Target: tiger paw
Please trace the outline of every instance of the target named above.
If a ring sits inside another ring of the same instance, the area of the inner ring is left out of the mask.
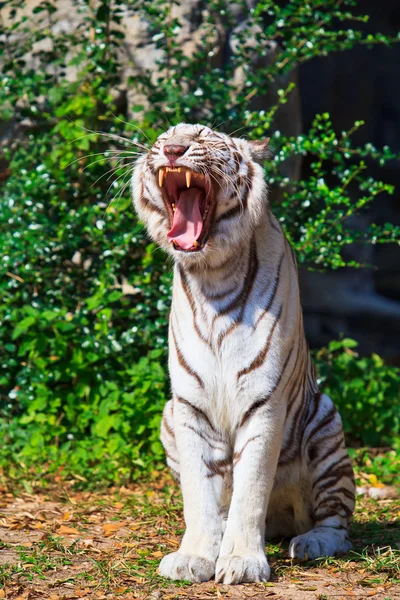
[[[270,574],[270,568],[264,553],[249,555],[237,555],[229,554],[218,558],[216,566],[216,582],[227,584],[233,584],[268,581]]]
[[[184,553],[176,552],[167,555],[163,558],[159,566],[159,575],[175,580],[187,580],[196,583],[204,582],[209,580],[214,576],[215,570],[215,563],[208,559],[200,556],[183,554]]]
[[[297,558],[301,560],[311,560],[325,556],[332,556],[344,553],[351,549],[352,545],[347,536],[347,531],[339,532],[336,529],[327,527],[322,530],[314,529],[302,535],[300,535],[292,539],[289,546],[289,554],[291,558]]]

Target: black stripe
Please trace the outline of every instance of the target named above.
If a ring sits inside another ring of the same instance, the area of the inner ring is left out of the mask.
[[[179,465],[179,461],[170,455],[170,454],[165,448],[164,446],[164,452],[168,459],[175,463]]]
[[[344,476],[346,476],[346,470],[342,473],[339,468],[339,472],[335,471],[335,467],[336,468],[344,462],[347,462],[348,464],[342,466],[350,467],[352,473],[352,470],[350,460],[346,452],[346,455],[337,460],[326,467],[325,471],[322,473],[313,481],[312,486],[313,490],[321,482],[326,479],[332,478],[339,477],[339,479]]]
[[[311,432],[308,436],[306,441],[305,446],[307,446],[312,438],[313,438],[322,428],[329,426],[336,416],[337,412],[335,406],[332,406],[331,408],[324,418],[313,428]]]
[[[255,259],[253,262],[251,271],[249,270],[244,283],[242,290],[242,305],[236,321],[231,324],[226,331],[221,332],[218,338],[217,343],[218,348],[220,348],[225,338],[230,334],[242,323],[244,314],[250,294],[251,294],[257,275],[258,269],[259,264],[256,251],[255,242],[254,245]]]
[[[296,412],[291,418],[289,434],[285,439],[289,438],[286,444],[281,447],[280,464],[283,465],[288,459],[287,452],[289,451],[290,457],[297,455],[298,451],[299,439],[297,432],[301,418],[304,412],[305,383],[306,373],[298,379],[299,383],[295,394],[293,394],[293,398],[297,398],[302,389],[302,399],[299,403]]]
[[[329,509],[319,515],[314,514],[313,516],[316,523],[326,520],[328,518],[337,516],[343,519],[347,519],[353,512],[344,505],[341,504],[334,507],[329,507]],[[340,513],[340,508],[343,508],[344,515]]]
[[[319,410],[321,397],[322,397],[322,393],[321,392],[317,392],[314,397],[314,402],[315,402],[313,411],[312,411],[311,415],[309,415],[306,422],[304,426],[305,430],[312,421],[313,421],[317,414]]]
[[[271,212],[269,212],[269,221],[272,228],[279,233],[283,233],[281,228],[276,225],[273,219]]]
[[[318,457],[318,454],[321,444],[325,444],[326,439],[319,440],[313,444],[310,445],[307,450],[308,459],[311,462],[318,458],[318,462],[322,462],[332,454],[338,451],[343,442],[342,436],[340,439],[331,447],[326,450],[322,456]],[[336,432],[332,437],[336,438],[338,434]]]
[[[242,155],[236,150],[234,150],[233,153],[233,157],[236,167],[236,168],[239,172],[241,164],[243,161]]]
[[[240,451],[234,452],[233,457],[233,463],[235,467],[238,462],[239,462],[246,447],[247,447],[249,443],[261,437],[263,437],[259,434],[248,439],[243,446]]]
[[[184,423],[184,427],[185,427],[191,430],[207,443],[213,450],[221,451],[225,449],[220,446],[216,446],[212,444],[205,434],[197,429],[191,425],[187,424],[189,423]],[[223,442],[218,442],[220,441],[213,439],[215,438],[211,438],[212,441],[223,444]]]
[[[214,318],[215,321],[219,316],[223,316],[239,307],[243,302],[247,302],[248,297],[254,284],[259,264],[257,256],[255,240],[253,238],[250,249],[247,272],[241,289],[231,302],[229,302],[226,306],[219,310],[218,314]]]
[[[226,291],[217,293],[218,294],[209,295],[206,291],[202,289],[202,291],[204,295],[208,300],[215,301],[222,300],[228,296],[232,295],[236,290],[237,286],[236,284],[234,287],[227,290]]]
[[[238,204],[233,207],[218,217],[215,221],[215,225],[218,225],[220,222],[231,219],[235,217],[242,212],[242,204]]]
[[[175,435],[173,430],[171,426],[169,425],[165,416],[164,414],[162,421],[162,424],[167,432],[171,437],[175,439]]]
[[[256,329],[260,321],[266,313],[268,313],[272,305],[276,295],[279,285],[281,268],[284,256],[284,254],[282,254],[278,265],[276,274],[274,279],[272,291],[271,295],[265,308],[261,314],[258,318],[254,326],[254,330]]]
[[[251,162],[249,163],[248,164],[248,172],[247,174],[245,183],[246,187],[246,195],[244,199],[243,197],[243,202],[245,207],[247,206],[248,198],[252,190],[254,181],[254,168]]]
[[[256,410],[264,405],[269,401],[271,397],[278,387],[286,368],[291,356],[292,350],[291,348],[284,364],[280,374],[276,382],[270,392],[264,397],[260,399],[253,403],[243,416],[241,421],[239,427],[242,427],[249,418],[253,415]]]
[[[343,494],[346,498],[352,501],[355,501],[355,495],[353,492],[342,486],[338,488],[335,487],[331,488],[327,488],[329,492],[329,494],[328,499],[337,493]],[[314,503],[318,500],[319,496],[326,490],[319,490],[319,491],[314,500]],[[322,503],[323,499],[317,504],[316,508],[318,508]]]
[[[185,294],[189,303],[193,318],[193,326],[195,331],[200,339],[205,343],[212,349],[210,342],[202,333],[197,323],[197,308],[193,297],[190,289],[190,285],[186,276],[186,275],[180,265],[178,265],[179,275],[180,275],[182,287]]]
[[[231,466],[232,461],[229,457],[224,459],[212,460],[205,460],[203,459],[206,466],[211,472],[205,476],[210,479],[216,475],[224,477],[226,470],[226,468]]]
[[[206,413],[185,399],[181,397],[178,396],[176,397],[177,401],[191,409],[193,412],[197,417],[202,419],[210,428],[215,434],[219,435],[218,431],[215,429]]]
[[[281,305],[278,312],[277,316],[272,326],[267,339],[266,343],[259,353],[248,367],[245,368],[238,372],[237,377],[237,381],[241,377],[248,374],[253,371],[261,367],[264,363],[269,351],[275,329],[280,319],[282,312],[283,305]]]
[[[150,210],[150,211],[155,212],[159,214],[164,217],[165,216],[163,211],[157,206],[152,203],[149,198],[147,198],[144,194],[144,187],[142,183],[140,187],[139,198],[139,203],[143,204],[142,208]]]
[[[289,415],[292,408],[297,398],[301,388],[301,384],[304,376],[305,358],[303,354],[301,357],[301,368],[299,368],[297,376],[293,381],[288,396],[287,416]],[[300,345],[299,348],[300,350]]]
[[[171,320],[171,329],[174,342],[179,363],[186,372],[193,377],[197,381],[199,386],[204,390],[204,384],[202,380],[198,374],[193,370],[187,362],[178,346],[174,330],[172,324]]]

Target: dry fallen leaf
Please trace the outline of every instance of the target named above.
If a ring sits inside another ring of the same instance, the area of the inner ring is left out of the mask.
[[[5,593],[4,589],[0,589],[0,599],[6,598],[5,597]]]
[[[111,535],[119,530],[123,527],[125,526],[126,522],[113,522],[109,523],[106,523],[102,525],[102,530],[104,535],[107,537],[111,536]]]
[[[74,596],[77,598],[82,598],[85,596],[86,596],[91,593],[91,592],[90,588],[86,588],[84,589],[80,588],[76,588],[74,591]]]
[[[174,546],[180,546],[180,541],[177,539],[172,538],[168,538],[164,541],[167,543]]]
[[[316,591],[318,588],[314,586],[309,586],[303,585],[305,586],[298,586],[299,591],[300,590],[307,591]]]
[[[94,542],[93,538],[84,538],[86,539],[81,539],[79,543],[78,544],[79,547],[84,547],[93,546]]]
[[[76,529],[75,528],[62,525],[61,525],[57,531],[58,534],[61,535],[80,535],[80,532]]]

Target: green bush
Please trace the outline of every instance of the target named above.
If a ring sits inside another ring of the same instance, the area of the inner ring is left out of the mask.
[[[274,117],[291,93],[293,86],[278,90],[275,104],[260,112],[251,109],[251,98],[268,89],[297,64],[361,43],[369,45],[394,42],[381,34],[364,36],[351,25],[368,17],[351,15],[355,1],[318,1],[258,2],[237,38],[237,52],[224,68],[216,68],[209,59],[214,50],[213,29],[217,22],[228,28],[234,21],[227,0],[208,1],[201,46],[191,57],[184,56],[175,34],[181,24],[171,17],[171,1],[102,1],[74,0],[82,25],[67,32],[53,30],[57,2],[43,1],[34,10],[36,23],[21,12],[22,0],[10,0],[3,9],[8,15],[0,39],[0,117],[14,128],[3,148],[10,175],[2,188],[0,219],[0,421],[1,435],[0,464],[11,474],[36,465],[42,473],[61,468],[64,475],[118,482],[156,464],[162,455],[158,434],[161,407],[169,393],[166,372],[166,329],[171,273],[163,254],[149,243],[130,206],[129,177],[135,158],[169,123],[202,121],[207,124],[222,123],[221,129],[258,139],[270,134]],[[274,158],[264,166],[271,185],[282,189],[284,201],[275,209],[301,263],[313,268],[337,268],[347,264],[341,250],[355,241],[389,242],[399,240],[399,228],[389,224],[360,233],[351,229],[345,220],[380,194],[394,192],[391,186],[369,177],[364,160],[375,159],[382,164],[395,157],[389,148],[355,147],[351,138],[361,121],[348,132],[334,133],[328,114],[317,115],[310,131],[293,139],[277,131],[273,131]],[[161,55],[158,72],[130,77],[129,88],[145,95],[150,107],[130,106],[137,119],[125,124],[127,110],[116,90],[123,87],[121,60],[125,34],[121,16],[124,9],[146,20]],[[310,157],[311,174],[295,184],[282,175],[281,165],[295,155]],[[251,68],[251,57],[263,57],[270,39],[280,42],[281,51],[268,67]],[[344,364],[340,355],[327,382],[340,377],[343,368],[358,372],[369,382],[367,368]],[[232,75],[238,66],[245,72],[245,86],[239,90]],[[365,441],[358,424],[347,418],[346,429],[353,428],[355,438]],[[389,439],[382,425],[373,443]],[[250,30],[258,25],[257,37],[250,43]],[[76,79],[67,76],[67,67],[76,69]]]
[[[322,348],[315,356],[321,389],[332,398],[340,412],[347,440],[353,445],[373,447],[391,445],[396,437],[400,436],[400,368],[386,365],[382,359],[375,354],[369,357],[360,357],[355,350],[358,343],[350,339],[344,339],[340,341],[332,341],[327,348]]]

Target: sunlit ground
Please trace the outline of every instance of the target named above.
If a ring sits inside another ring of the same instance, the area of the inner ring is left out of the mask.
[[[266,598],[279,599],[369,597],[394,599],[400,595],[400,502],[394,489],[361,472],[359,481],[368,489],[373,484],[379,496],[378,500],[365,496],[359,498],[352,532],[353,550],[343,557],[326,559],[300,564],[288,559],[286,539],[267,544],[267,553],[272,569],[272,578],[269,583],[234,586],[216,585],[213,581],[199,585],[164,580],[157,575],[157,567],[163,555],[178,548],[183,529],[181,493],[168,474],[155,474],[152,482],[101,491],[74,491],[73,487],[59,484],[48,490],[29,493],[20,490],[16,492],[6,485],[2,488],[0,498],[0,598],[27,600],[39,598],[54,600],[78,598],[98,600],[109,598],[145,598],[169,600],[176,598]]]

